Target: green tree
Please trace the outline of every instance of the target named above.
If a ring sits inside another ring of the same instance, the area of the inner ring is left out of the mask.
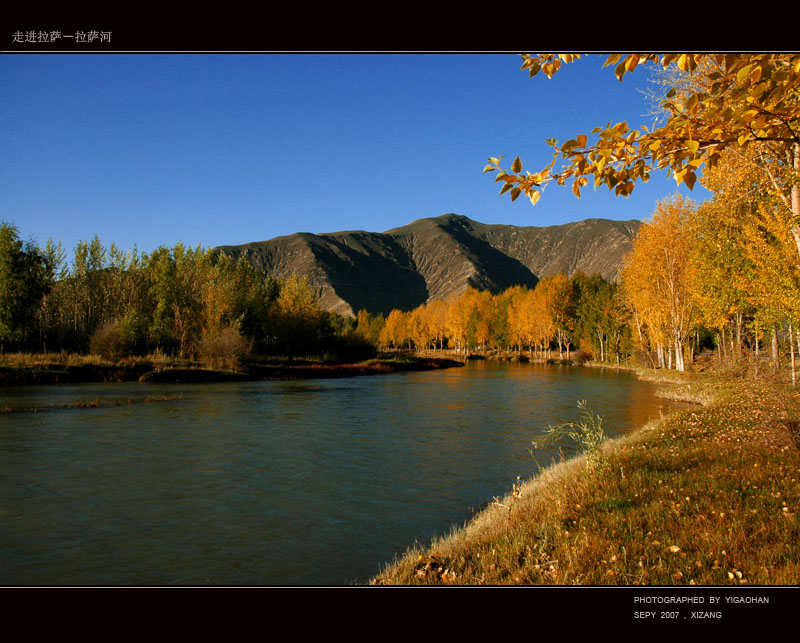
[[[582,346],[591,346],[595,357],[602,361],[606,361],[606,348],[612,323],[611,304],[615,288],[613,284],[607,281],[598,273],[588,277],[580,271],[574,275],[571,279],[577,294],[577,299],[575,312],[576,322],[575,333]]]
[[[6,344],[23,345],[33,333],[40,304],[52,281],[52,264],[47,255],[31,242],[24,243],[20,240],[17,227],[3,221],[0,225],[0,353],[4,352]]]

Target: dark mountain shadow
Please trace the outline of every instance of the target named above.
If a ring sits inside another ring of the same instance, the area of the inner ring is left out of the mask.
[[[428,298],[428,291],[424,278],[416,270],[412,260],[396,241],[384,235],[364,233],[342,233],[335,235],[320,235],[311,246],[318,263],[327,276],[330,284],[338,296],[350,305],[354,313],[364,308],[373,314],[382,313],[386,316],[395,307],[407,312],[426,302]]]
[[[449,216],[439,223],[440,228],[458,242],[469,259],[477,267],[477,272],[469,278],[469,284],[479,290],[488,290],[496,295],[510,287],[519,285],[534,288],[540,279],[527,267],[518,260],[507,255],[495,248],[486,241],[477,237],[471,221],[467,217]]]

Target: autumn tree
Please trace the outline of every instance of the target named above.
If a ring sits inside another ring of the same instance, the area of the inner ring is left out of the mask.
[[[276,313],[275,326],[276,343],[285,349],[291,359],[302,352],[316,349],[325,331],[325,316],[307,276],[292,274],[281,286],[280,294],[275,304]]]
[[[426,303],[426,308],[428,316],[428,320],[434,341],[438,344],[439,350],[443,350],[444,346],[444,341],[447,336],[447,304],[441,300],[433,300]]]
[[[577,319],[575,315],[576,311],[577,295],[574,284],[561,272],[541,280],[537,286],[537,291],[540,287],[547,293],[546,310],[555,331],[555,338],[559,348],[560,359],[564,359],[564,348],[567,352],[566,359],[570,359],[570,350],[573,342]]]
[[[474,339],[477,347],[484,352],[489,344],[491,335],[491,323],[493,315],[494,305],[494,299],[492,295],[489,291],[479,291],[472,289],[469,293],[469,304],[471,309],[470,318],[470,327],[471,335]]]
[[[689,220],[689,231],[691,238],[691,262],[694,267],[691,283],[692,295],[697,305],[696,313],[698,321],[717,335],[717,344],[720,360],[729,355],[737,360],[742,348],[744,322],[753,309],[748,292],[751,288],[753,266],[743,250],[744,236],[744,223],[750,215],[743,216],[741,205],[727,200],[725,192],[718,192],[712,200],[702,204],[693,212]]]
[[[451,346],[455,347],[457,352],[467,352],[468,348],[468,338],[471,309],[469,305],[469,288],[460,296],[452,296],[447,300],[446,323],[448,338],[452,340]]]
[[[406,315],[407,321],[407,337],[412,340],[417,351],[422,351],[427,349],[433,340],[434,335],[429,322],[429,318],[425,304],[422,304]]]
[[[690,248],[691,238],[687,221],[694,206],[679,195],[658,202],[651,221],[642,225],[633,243],[632,251],[625,260],[621,275],[622,284],[638,325],[641,337],[645,326],[650,339],[655,345],[659,358],[659,365],[664,366],[664,350],[666,349],[667,366],[671,366],[673,354],[676,370],[685,371],[684,346],[688,335],[691,330],[695,303],[692,296],[691,279]]]
[[[640,65],[653,64],[663,69],[676,68],[686,74],[696,74],[695,80],[680,91],[674,87],[667,91],[662,103],[665,123],[633,129],[625,122],[595,128],[588,134],[582,133],[560,145],[554,138],[548,141],[553,150],[552,161],[540,171],[526,172],[518,155],[507,172],[500,166],[502,157],[491,157],[483,172],[496,172],[496,182],[502,183],[501,194],[508,192],[513,200],[524,194],[535,204],[546,186],[554,182],[560,185],[570,182],[576,197],[591,180],[595,187],[604,185],[619,195],[631,195],[637,181],[647,181],[652,170],[666,170],[678,182],[692,188],[702,167],[713,168],[726,150],[757,147],[765,160],[763,168],[785,206],[793,216],[791,231],[800,258],[800,71],[800,56],[793,54],[611,54],[604,65],[614,65],[616,77],[621,80]],[[581,57],[575,54],[524,54],[522,67],[532,77],[542,71],[549,79],[564,65]],[[559,169],[555,166],[560,158],[563,163]]]
[[[365,309],[361,309],[357,315],[356,334],[375,346],[379,343],[380,335],[385,323],[385,320],[382,314],[373,315]]]
[[[393,309],[390,312],[380,333],[379,338],[380,344],[387,347],[391,344],[395,348],[401,348],[407,336],[407,323],[404,313],[398,309]]]
[[[549,322],[548,303],[542,297],[547,295],[545,291],[547,287],[541,288],[542,281],[535,289],[519,288],[513,294],[507,309],[508,313],[508,323],[511,334],[521,353],[523,345],[527,345],[531,356],[533,352],[534,346],[541,347],[543,343],[543,328],[548,325],[545,321],[545,317]],[[548,342],[552,335],[550,333],[547,338]]]

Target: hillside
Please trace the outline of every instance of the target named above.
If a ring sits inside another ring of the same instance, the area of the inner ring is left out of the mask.
[[[551,227],[525,227],[483,224],[457,214],[447,214],[434,218],[420,219],[402,227],[383,232],[347,231],[324,234],[301,233],[235,246],[221,246],[215,249],[236,258],[243,256],[270,275],[283,278],[295,273],[309,276],[325,309],[351,316],[360,309],[387,314],[393,308],[410,310],[431,299],[443,299],[462,292],[469,286],[497,293],[513,285],[535,286],[540,278],[560,272],[571,275],[579,271],[602,274],[607,279],[616,280],[624,257],[641,222],[593,219]]]

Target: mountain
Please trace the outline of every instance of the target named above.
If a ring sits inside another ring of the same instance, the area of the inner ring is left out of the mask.
[[[386,314],[392,309],[410,310],[432,299],[443,299],[462,292],[469,286],[498,293],[513,285],[535,286],[540,278],[561,272],[570,276],[579,270],[587,274],[600,273],[607,279],[616,280],[624,257],[641,223],[635,220],[619,221],[592,219],[550,227],[526,227],[479,223],[461,215],[448,214],[433,218],[425,218],[386,232],[347,231],[324,234],[301,233],[235,246],[220,246],[214,250],[237,258],[241,256],[274,277],[285,278],[294,273],[308,276],[325,309],[351,316],[361,309]]]

